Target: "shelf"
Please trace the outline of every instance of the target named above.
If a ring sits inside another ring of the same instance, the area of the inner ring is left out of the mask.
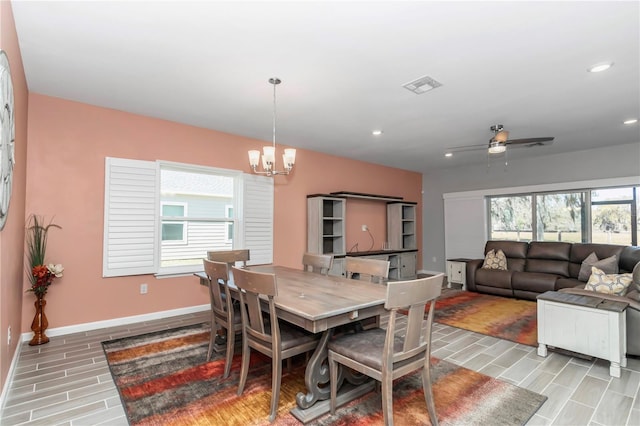
[[[404,197],[389,196],[372,194],[352,192],[344,191],[338,192],[332,192],[331,195],[334,196],[349,198],[354,198],[374,200],[381,201],[395,202],[402,201]]]

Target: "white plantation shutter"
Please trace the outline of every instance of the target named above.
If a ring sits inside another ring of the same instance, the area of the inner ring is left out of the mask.
[[[243,248],[250,249],[250,262],[247,264],[267,264],[273,262],[273,221],[274,189],[273,178],[264,176],[243,174],[243,203],[242,210]]]
[[[158,207],[159,191],[158,167],[155,162],[113,158],[106,158],[105,167],[105,207],[103,253],[103,277],[148,274],[157,272],[159,263]]]

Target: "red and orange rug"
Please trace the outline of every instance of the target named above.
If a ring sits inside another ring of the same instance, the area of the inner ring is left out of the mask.
[[[211,362],[205,362],[210,328],[207,323],[103,342],[109,366],[131,425],[267,425],[271,387],[271,369],[269,360],[252,353],[252,364],[245,392],[241,397],[236,395],[240,363],[239,355],[235,357],[230,378],[222,379],[224,358],[216,355]],[[434,399],[440,424],[446,425],[461,424],[524,424],[545,401],[546,397],[473,371],[434,358],[432,370]],[[415,373],[394,383],[394,421],[401,425],[430,424],[419,373]],[[326,415],[309,424],[326,426],[349,425],[371,425],[382,424],[381,395],[373,391],[337,410],[336,416]],[[288,412],[295,406],[295,395],[305,390],[303,365],[299,365],[290,371],[283,370],[280,403],[275,425],[295,425],[300,423]]]
[[[465,291],[446,292],[436,303],[436,310],[434,316],[434,321],[451,326],[532,346],[537,346],[537,307],[534,301],[521,300]]]

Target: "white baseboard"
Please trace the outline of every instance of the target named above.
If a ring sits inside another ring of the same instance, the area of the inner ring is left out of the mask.
[[[13,376],[14,378],[15,371],[21,350],[22,344],[18,343],[8,371],[7,377],[3,386],[2,391],[0,394],[0,411],[4,412],[6,400],[6,396],[10,385],[13,381]]]
[[[110,327],[123,325],[181,315],[209,310],[211,306],[208,304],[189,307],[151,313],[133,316],[111,319],[107,320],[62,327],[47,329],[46,333],[48,337],[58,336]],[[30,341],[33,336],[33,332],[28,332],[21,335],[21,342]]]

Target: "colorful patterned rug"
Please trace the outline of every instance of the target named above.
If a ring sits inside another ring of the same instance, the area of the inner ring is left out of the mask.
[[[434,316],[436,322],[471,331],[512,341],[531,346],[537,346],[537,307],[534,301],[521,300],[465,291],[453,291],[445,293],[436,303],[436,310]]]
[[[271,388],[271,375],[270,360],[252,352],[250,372],[244,393],[240,398],[236,395],[240,365],[240,355],[235,355],[230,377],[223,380],[224,356],[216,354],[211,362],[205,362],[209,335],[209,324],[200,324],[104,342],[103,346],[113,378],[119,391],[130,425],[267,425]],[[440,425],[466,424],[516,425],[525,423],[545,401],[547,397],[434,358],[432,370],[434,398]],[[419,372],[394,383],[394,421],[398,425],[430,424],[425,402]],[[334,417],[328,414],[309,424],[322,426],[382,424],[381,395],[371,392],[339,409]],[[296,425],[300,424],[289,412],[295,405],[295,395],[305,390],[303,365],[297,365],[289,371],[283,369],[280,403],[275,425]]]

